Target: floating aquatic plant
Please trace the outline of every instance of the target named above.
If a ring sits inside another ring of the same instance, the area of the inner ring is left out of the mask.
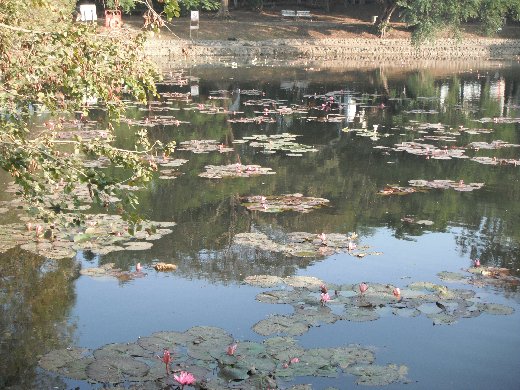
[[[323,198],[309,197],[304,197],[302,194],[297,193],[275,196],[262,196],[258,195],[243,197],[241,200],[243,206],[252,211],[258,211],[270,213],[274,213],[286,211],[294,211],[303,213],[307,213],[314,209],[320,208],[329,203],[329,200]]]
[[[21,217],[27,224],[20,223],[4,225],[0,225],[0,237],[2,241],[0,251],[4,252],[18,245],[24,249],[51,259],[56,259],[73,257],[78,250],[88,250],[97,254],[106,254],[114,251],[127,250],[146,250],[152,246],[152,241],[172,232],[169,228],[176,224],[172,222],[157,222],[149,221],[141,223],[138,230],[131,226],[118,215],[94,214],[85,216],[84,224],[78,226],[73,219],[74,215],[62,214],[61,223],[59,230],[54,223],[31,223],[29,217]]]
[[[233,337],[218,327],[196,326],[184,332],[157,332],[152,335],[139,338],[136,343],[109,344],[93,351],[85,349],[73,348],[54,350],[44,355],[39,362],[40,368],[71,379],[88,381],[93,384],[101,384],[115,386],[122,384],[146,388],[172,386],[168,371],[164,371],[164,350],[171,354],[171,369],[174,373],[173,379],[181,386],[191,385],[195,382],[204,389],[255,388],[278,388],[278,380],[287,380],[300,376],[337,377],[341,372],[355,375],[360,383],[374,382],[376,376],[379,386],[397,382],[406,382],[407,369],[403,366],[389,365],[385,368],[375,365],[375,355],[372,350],[358,345],[351,345],[328,348],[302,348],[293,338],[285,337],[268,338],[262,343],[247,341],[239,341],[232,355],[227,353],[227,349]],[[302,389],[298,385],[293,389]]]
[[[501,315],[511,314],[514,310],[506,306],[476,301],[474,290],[450,289],[446,286],[428,282],[414,282],[402,288],[388,284],[366,283],[347,285],[331,285],[329,289],[322,280],[316,279],[305,280],[295,276],[295,281],[289,278],[277,280],[276,289],[262,292],[257,295],[257,300],[264,303],[293,305],[294,314],[271,316],[258,322],[252,329],[263,336],[276,335],[299,335],[310,327],[342,320],[357,322],[373,321],[390,313],[403,317],[414,317],[422,314],[430,318],[435,325],[452,324],[463,318],[475,317],[485,313]],[[461,276],[443,272],[440,276],[461,281]],[[261,276],[246,279],[245,282],[255,284],[257,280],[265,280]],[[322,297],[325,291],[330,297],[324,305]],[[466,281],[471,283],[472,277],[467,276]]]
[[[379,195],[405,195],[417,192],[425,192],[431,189],[452,189],[461,192],[469,192],[483,187],[485,183],[466,183],[462,180],[457,181],[449,180],[434,180],[430,181],[424,180],[409,180],[410,187],[406,187],[397,185],[387,185],[384,189],[379,191]]]
[[[354,233],[350,235],[335,233],[323,234],[315,234],[304,232],[297,232],[289,233],[282,242],[275,242],[266,235],[262,233],[251,232],[253,233],[240,233],[235,235],[233,241],[234,245],[251,247],[262,250],[274,252],[281,252],[287,256],[302,257],[321,257],[343,252],[360,258],[369,255],[380,255],[380,252],[369,252],[367,246],[360,246],[356,244],[357,234]]]
[[[265,168],[258,165],[243,165],[239,163],[229,165],[219,166],[209,165],[205,167],[206,171],[199,174],[200,177],[211,178],[211,179],[229,177],[248,177],[262,175],[267,175],[276,174],[269,168]]]
[[[309,146],[295,142],[298,135],[287,133],[280,133],[282,134],[267,135],[263,134],[246,137],[242,139],[250,141],[250,146],[263,149],[263,153],[271,154],[277,151],[279,151],[291,154],[300,154],[308,152],[315,152],[319,150]]]
[[[204,153],[208,153],[213,151],[217,151],[223,153],[232,152],[234,149],[221,143],[219,143],[215,140],[192,140],[179,143],[179,148],[176,150],[184,150],[199,154]]]

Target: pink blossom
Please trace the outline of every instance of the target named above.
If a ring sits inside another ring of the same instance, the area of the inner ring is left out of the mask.
[[[290,364],[298,363],[299,362],[299,358],[295,357],[290,360]]]
[[[325,305],[325,303],[331,300],[331,299],[328,293],[321,293],[320,296],[321,296],[320,301],[322,305]]]
[[[364,282],[362,282],[361,284],[360,282],[359,289],[362,295],[368,288],[368,285]]]
[[[235,352],[237,348],[238,344],[235,343],[233,344],[229,346],[228,346],[227,350],[227,354],[230,355],[234,355]]]
[[[162,361],[165,363],[166,369],[166,373],[169,374],[169,367],[171,360],[171,356],[169,350],[165,348],[163,351]]]
[[[325,240],[326,242],[326,234],[324,233],[322,233],[318,235],[318,237],[320,240],[324,242]]]
[[[37,238],[41,236],[43,233],[44,228],[40,225],[36,225],[35,230],[35,234]]]
[[[190,385],[194,383],[195,383],[195,378],[192,374],[185,371],[181,371],[179,375],[174,375],[174,379],[183,387],[186,385]]]
[[[480,261],[479,259],[475,259],[474,261],[474,265],[475,267],[479,267],[481,266]]]
[[[136,272],[141,272],[142,268],[140,263],[139,261],[136,265]]]
[[[394,287],[393,294],[396,297],[400,297],[401,293],[400,288],[396,287],[395,289]]]

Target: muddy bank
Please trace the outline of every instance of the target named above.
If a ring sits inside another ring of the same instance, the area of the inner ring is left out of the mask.
[[[422,61],[480,61],[499,60],[520,61],[520,39],[467,39],[461,40],[445,39],[415,47],[408,39],[375,39],[353,38],[351,39],[280,39],[260,41],[232,41],[188,40],[175,39],[167,40],[149,40],[145,45],[146,54],[159,64],[180,65],[219,64],[225,65],[244,64],[259,65],[263,64],[270,65],[282,64],[303,65],[327,62],[340,62],[344,65],[366,63],[379,63],[383,62],[399,64]]]

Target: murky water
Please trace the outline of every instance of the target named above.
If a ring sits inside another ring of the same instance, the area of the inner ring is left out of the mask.
[[[504,267],[520,275],[520,161],[520,119],[520,68],[516,65],[498,66],[453,72],[438,68],[416,70],[392,69],[365,71],[273,68],[191,69],[183,72],[184,85],[167,82],[159,86],[164,101],[147,109],[135,106],[127,114],[136,124],[121,123],[116,130],[122,147],[132,145],[134,130],[145,124],[152,138],[163,141],[214,140],[235,150],[226,153],[177,151],[173,157],[187,159],[174,180],[156,179],[140,197],[141,212],[154,221],[176,221],[173,233],[161,238],[150,251],[117,252],[102,256],[79,252],[77,259],[86,268],[114,262],[119,269],[130,270],[140,261],[147,276],[125,282],[112,278],[74,277],[72,262],[60,261],[57,268],[18,249],[0,255],[1,300],[0,333],[0,387],[29,388],[90,388],[87,382],[58,378],[37,368],[38,356],[54,348],[73,345],[94,349],[109,343],[131,342],[157,331],[184,331],[198,324],[223,328],[238,340],[264,341],[251,327],[272,314],[292,314],[292,305],[262,303],[254,299],[264,289],[243,283],[247,275],[314,276],[330,284],[380,283],[403,287],[417,280],[476,291],[476,301],[504,304],[516,310],[509,316],[483,314],[474,318],[461,318],[452,325],[436,325],[424,315],[406,319],[388,312],[371,322],[340,321],[313,327],[298,339],[304,348],[331,347],[358,344],[374,348],[377,365],[395,364],[408,366],[408,385],[398,381],[387,388],[445,389],[486,388],[514,389],[518,387],[520,352],[520,297],[516,282],[475,285],[442,281],[437,274],[441,271],[463,272],[478,258],[483,266]],[[306,258],[234,247],[236,233],[263,232],[274,240],[301,231],[317,234],[357,232],[359,246],[367,245],[369,254],[360,258],[348,253]],[[329,199],[329,206],[303,214],[290,211],[276,214],[248,210],[239,203],[245,195],[277,195],[294,193]],[[286,132],[298,135],[296,142],[317,149],[294,157],[285,152],[263,153],[263,149],[235,141],[256,135],[274,135]],[[408,180],[448,179],[461,184],[484,183],[483,188],[468,192],[444,188],[402,195],[382,195],[384,189],[409,186]],[[198,177],[206,165],[239,164],[273,168],[275,175],[240,178],[211,179]],[[296,383],[311,384],[314,389],[354,387],[356,376],[339,373],[336,378],[299,377],[279,385],[287,388]],[[177,264],[178,268],[174,273],[157,273],[151,266],[158,261]],[[499,149],[487,149],[495,140],[503,141]],[[420,143],[419,152],[406,142]]]

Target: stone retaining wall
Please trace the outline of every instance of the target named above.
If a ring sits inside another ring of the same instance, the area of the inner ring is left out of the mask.
[[[370,62],[377,61],[404,63],[411,61],[436,60],[520,60],[520,39],[466,39],[462,40],[444,39],[416,47],[408,40],[400,39],[372,39],[354,38],[352,39],[323,39],[317,40],[299,39],[256,41],[209,41],[200,40],[194,41],[174,39],[170,40],[149,40],[145,46],[146,54],[158,62],[180,62],[191,65],[229,61],[240,63],[259,63],[277,61],[308,61],[341,60]]]

